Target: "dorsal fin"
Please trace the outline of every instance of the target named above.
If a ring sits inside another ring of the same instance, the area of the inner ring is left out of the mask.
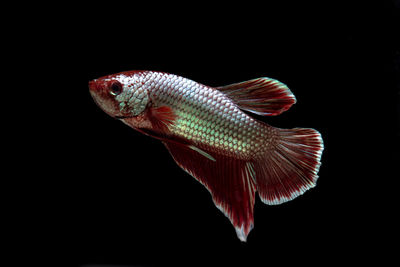
[[[264,77],[220,87],[216,88],[223,92],[237,104],[239,108],[259,115],[270,116],[278,115],[287,110],[296,102],[295,96],[294,96],[286,85],[276,80],[267,77]]]

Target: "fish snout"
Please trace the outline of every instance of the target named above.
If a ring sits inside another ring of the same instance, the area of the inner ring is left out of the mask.
[[[89,81],[89,92],[93,99],[96,104],[105,112],[109,115],[113,117],[119,116],[121,115],[119,109],[119,103],[115,100],[113,95],[110,93],[107,82],[102,79],[94,79],[96,80]]]
[[[89,90],[93,92],[97,90],[97,83],[93,80],[94,81],[89,81]]]

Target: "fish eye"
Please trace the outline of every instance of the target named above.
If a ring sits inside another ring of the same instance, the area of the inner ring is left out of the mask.
[[[122,86],[120,82],[116,81],[114,81],[110,86],[110,93],[115,96],[120,94],[122,91]]]

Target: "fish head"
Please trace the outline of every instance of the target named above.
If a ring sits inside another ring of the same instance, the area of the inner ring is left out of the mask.
[[[143,112],[146,108],[149,101],[148,92],[145,87],[140,75],[133,73],[128,74],[120,73],[102,77],[89,82],[89,91],[95,102],[101,109],[109,115],[115,118],[120,119],[128,118],[136,116]]]

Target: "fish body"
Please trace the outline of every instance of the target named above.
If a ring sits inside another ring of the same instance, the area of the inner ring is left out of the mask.
[[[278,115],[295,103],[296,99],[286,85],[276,80],[266,77],[220,87],[212,87],[172,74],[150,71],[128,71],[102,77],[89,82],[90,92],[95,101],[107,114],[122,121],[136,130],[161,140],[167,148],[177,164],[205,186],[210,192],[216,206],[230,219],[240,240],[245,241],[254,224],[253,213],[256,191],[264,203],[272,205],[283,203],[294,198],[315,186],[323,147],[321,135],[315,130],[303,128],[281,129],[273,127],[252,117],[249,113],[267,116]]]

